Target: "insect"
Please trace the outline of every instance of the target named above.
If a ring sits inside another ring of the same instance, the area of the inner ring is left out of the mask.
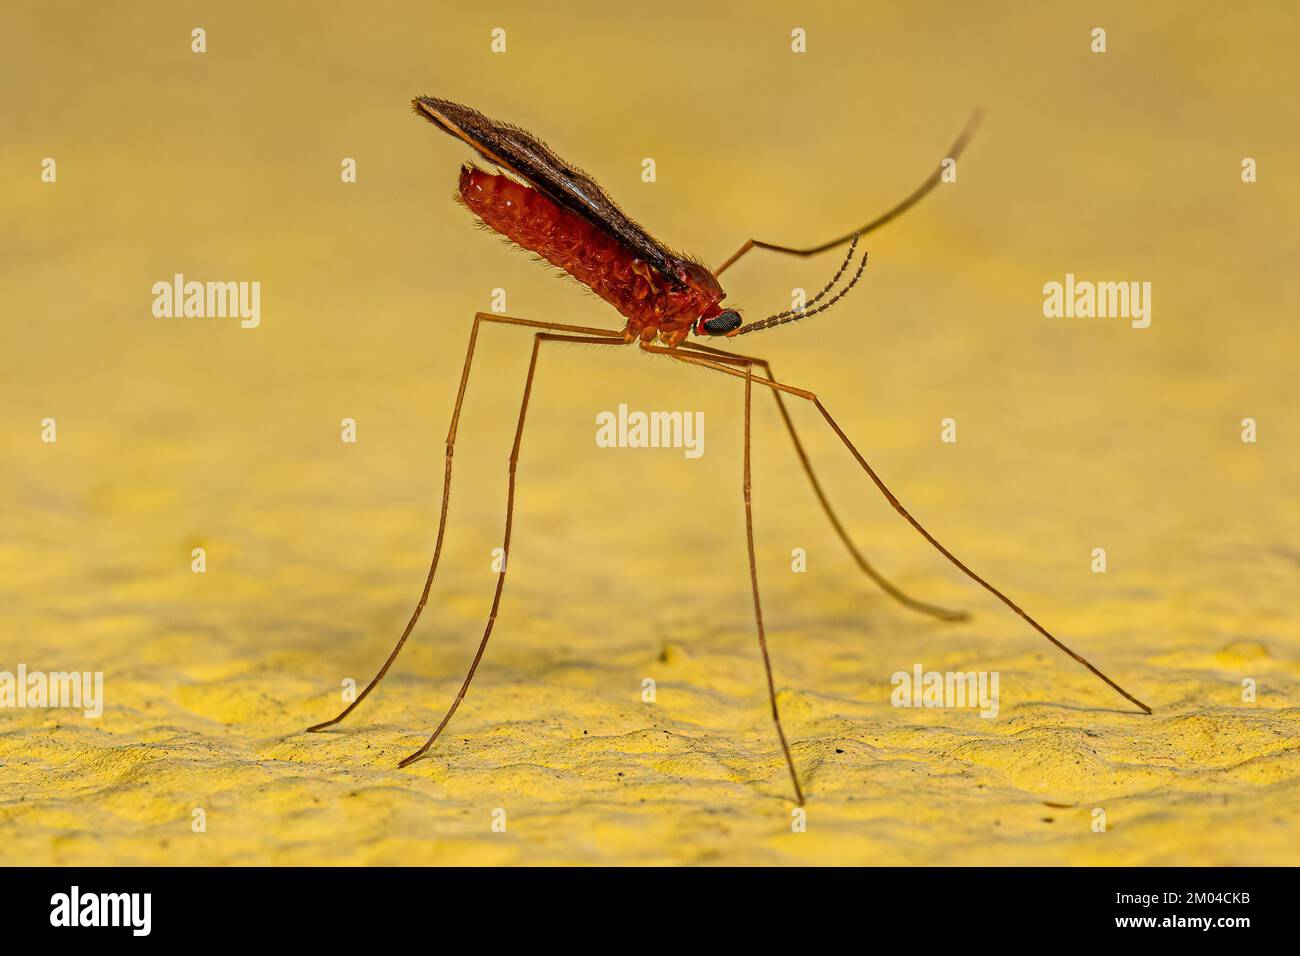
[[[455,440],[480,328],[484,322],[533,329],[533,344],[510,456],[503,553],[510,550],[518,458],[542,345],[632,345],[700,369],[739,378],[744,386],[742,493],[756,628],[775,729],[799,806],[804,802],[803,788],[781,722],[764,626],[756,563],[751,498],[751,397],[755,384],[772,391],[796,453],[826,516],[860,570],[895,600],[914,611],[953,622],[968,615],[929,604],[904,594],[863,557],[838,517],[815,474],[786,407],[784,395],[810,402],[894,509],[943,556],[1027,622],[1037,632],[1147,714],[1152,710],[1049,632],[1006,595],[968,567],[923,527],[889,490],[813,391],[777,381],[768,361],[688,340],[692,336],[721,341],[807,319],[837,305],[860,280],[868,260],[865,251],[853,269],[859,238],[893,220],[921,200],[942,180],[942,163],[903,201],[854,231],[814,247],[798,248],[750,239],[716,269],[670,250],[626,216],[590,176],[568,163],[526,131],[447,100],[422,96],[412,102],[415,113],[464,143],[498,172],[465,163],[459,175],[459,199],[485,226],[568,274],[615,308],[626,320],[622,332],[484,313],[475,314],[447,439],[441,508],[431,564],[418,603],[390,655],[364,690],[335,718],[308,729],[316,733],[342,721],[375,689],[394,663],[426,605],[439,562],[446,528]],[[847,244],[847,257],[827,285],[801,308],[780,311],[748,323],[737,309],[725,306],[719,276],[753,249],[806,258]],[[506,579],[505,567],[500,571],[483,636],[454,701],[426,742],[397,765],[403,768],[426,754],[438,739],[466,695],[493,632]],[[970,139],[980,119],[978,110],[946,155],[954,161]]]

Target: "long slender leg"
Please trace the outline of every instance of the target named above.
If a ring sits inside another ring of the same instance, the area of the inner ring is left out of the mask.
[[[972,570],[945,547],[917,521],[883,482],[863,457],[814,393],[775,381],[755,379],[765,386],[806,399],[813,404],[891,505],[918,533],[966,575],[991,593],[1061,651],[1082,665],[1118,693],[1146,713],[1151,714],[1151,708],[1126,691],[1096,667],[1056,638],[1018,605],[997,588]],[[752,380],[752,374],[724,363],[747,365],[747,361],[718,357],[717,361],[654,346],[642,345],[645,350],[668,355],[678,361],[713,369],[733,376]]]
[[[461,410],[465,395],[480,325],[484,321],[509,325],[603,337],[609,335],[609,330],[542,322],[494,314],[476,313],[473,323],[447,438],[441,508],[433,555],[421,596],[396,644],[380,669],[359,695],[333,719],[308,727],[308,732],[318,732],[342,721],[365,699],[384,677],[396,659],[416,624],[427,602],[442,550],[447,519],[455,442]]]
[[[835,512],[813,469],[809,458],[798,435],[780,391],[771,390],[783,421],[793,443],[797,456],[827,519],[861,571],[886,593],[905,607],[947,621],[963,621],[970,617],[965,611],[947,609],[912,598],[898,588],[871,565],[857,548]],[[776,381],[769,361],[760,358],[743,356],[695,343],[684,343],[679,347],[712,355],[747,360],[762,368],[768,380]]]
[[[748,554],[758,638],[764,665],[773,719],[795,791],[797,805],[802,806],[804,799],[798,776],[781,722],[769,653],[765,635],[758,581],[753,526],[751,495],[751,398],[752,364],[746,363],[745,368],[743,467],[743,496],[745,512]]]
[[[862,235],[878,229],[904,213],[931,191],[941,180],[943,169],[939,164],[922,184],[898,204],[861,227],[832,240],[812,247],[798,248],[785,246],[754,239],[748,239],[742,247],[713,272],[718,276],[752,249],[758,248],[780,253],[805,257],[823,252],[850,241],[856,235]],[[961,135],[948,151],[947,158],[957,158],[973,135],[982,117],[982,111],[976,110],[972,115]]]
[[[536,334],[522,398],[513,445],[509,460],[508,491],[504,536],[502,550],[506,560],[498,577],[493,600],[483,636],[457,696],[433,733],[420,748],[399,762],[398,767],[404,767],[425,755],[447,725],[466,695],[489,641],[498,613],[510,560],[510,544],[512,534],[517,465],[523,432],[541,344],[546,341],[622,346],[628,344],[623,338],[593,337],[586,335],[559,335],[542,332]]]

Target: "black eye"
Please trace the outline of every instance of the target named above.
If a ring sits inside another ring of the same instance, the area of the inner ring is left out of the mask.
[[[727,310],[714,317],[704,321],[702,325],[704,331],[711,335],[720,335],[725,334],[739,327],[743,321],[739,312],[732,310]]]

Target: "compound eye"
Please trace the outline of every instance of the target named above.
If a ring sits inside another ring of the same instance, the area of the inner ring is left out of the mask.
[[[702,324],[703,331],[710,335],[724,335],[738,328],[743,321],[740,313],[734,310],[725,310],[716,316],[706,320]]]

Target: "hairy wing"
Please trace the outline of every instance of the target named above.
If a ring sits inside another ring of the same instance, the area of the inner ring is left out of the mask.
[[[413,101],[415,111],[444,131],[462,140],[488,161],[515,174],[559,205],[584,218],[619,242],[660,273],[674,286],[681,285],[674,266],[681,258],[657,241],[622,211],[586,173],[561,159],[543,143],[521,128],[492,120],[471,108],[442,99],[421,96]]]

